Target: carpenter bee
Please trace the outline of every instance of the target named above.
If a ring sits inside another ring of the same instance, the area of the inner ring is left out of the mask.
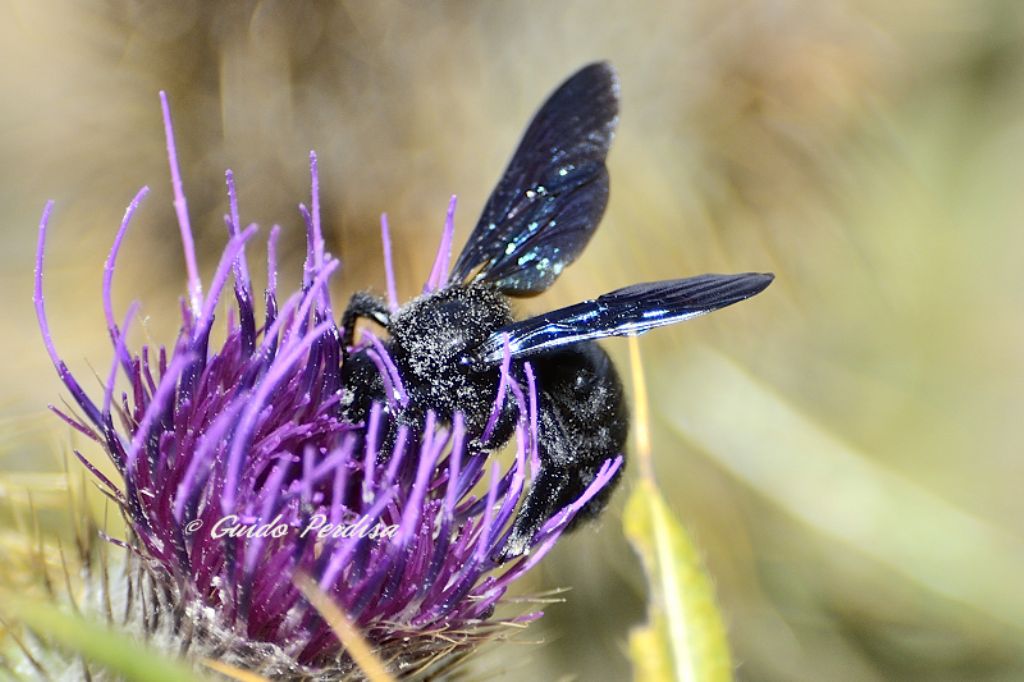
[[[385,379],[365,350],[351,350],[357,318],[373,320],[389,333],[385,345],[410,396],[405,407],[388,407],[389,424],[421,425],[428,411],[448,423],[460,412],[473,449],[496,449],[511,439],[518,410],[515,400],[505,400],[499,418],[492,419],[502,362],[509,356],[513,376],[523,378],[527,360],[534,373],[538,404],[538,448],[541,465],[497,561],[521,555],[544,523],[582,494],[606,460],[624,452],[629,420],[620,378],[607,353],[594,342],[601,337],[641,334],[653,328],[686,320],[749,298],[765,289],[774,277],[770,274],[703,275],[689,278],[632,285],[568,307],[520,321],[514,319],[507,297],[525,297],[543,292],[582,251],[596,229],[608,202],[609,184],[605,161],[618,116],[618,82],[609,63],[585,66],[561,85],[536,113],[444,285],[392,312],[384,301],[365,292],[355,293],[342,317],[344,395],[342,409],[349,420],[365,421],[374,402],[385,403]],[[620,475],[579,512],[572,525],[600,513]]]

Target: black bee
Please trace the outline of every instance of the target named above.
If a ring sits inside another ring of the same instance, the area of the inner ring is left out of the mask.
[[[618,116],[618,83],[611,65],[596,62],[583,68],[561,85],[537,112],[453,268],[446,286],[411,301],[392,314],[384,301],[365,292],[354,294],[343,316],[345,416],[354,421],[366,420],[373,401],[384,403],[385,387],[381,375],[364,350],[349,353],[357,318],[366,317],[385,328],[390,338],[384,343],[398,369],[409,397],[408,406],[389,413],[392,432],[397,424],[421,425],[428,410],[449,423],[456,412],[462,412],[471,448],[498,448],[512,438],[517,410],[515,400],[506,400],[497,425],[488,426],[500,381],[500,366],[506,353],[511,356],[514,376],[522,378],[526,359],[534,369],[538,395],[540,468],[497,561],[521,555],[544,523],[585,491],[605,461],[625,451],[629,419],[619,375],[607,354],[593,341],[602,337],[640,334],[655,327],[675,323],[736,303],[763,291],[774,278],[769,274],[709,275],[634,285],[536,317],[515,322],[507,297],[531,296],[546,290],[566,266],[576,259],[592,236],[607,206],[609,181],[605,161]],[[595,516],[606,505],[618,477],[580,511],[573,523]]]

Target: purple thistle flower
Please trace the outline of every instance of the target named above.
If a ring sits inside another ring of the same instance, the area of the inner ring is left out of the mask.
[[[232,172],[226,173],[229,210],[225,218],[229,238],[207,292],[200,281],[166,99],[161,92],[174,199],[188,274],[188,292],[181,305],[182,325],[172,348],[130,350],[125,337],[138,307],[134,303],[118,326],[111,295],[118,253],[133,215],[148,190],[144,187],[129,204],[104,268],[102,300],[114,355],[100,404],[89,397],[59,356],[49,330],[43,299],[43,256],[52,202],[46,206],[40,223],[34,298],[45,347],[82,416],[52,408],[64,421],[102,446],[123,479],[118,486],[76,451],[76,455],[122,511],[131,535],[122,544],[137,567],[138,590],[127,589],[124,620],[145,623],[145,632],[170,634],[175,650],[224,659],[269,674],[312,675],[353,673],[354,667],[331,628],[302,595],[294,580],[308,574],[360,630],[395,673],[413,671],[427,662],[456,657],[504,623],[533,621],[539,611],[504,620],[492,617],[507,588],[550,550],[576,513],[617,475],[622,457],[607,462],[585,493],[544,525],[523,557],[503,563],[497,558],[508,537],[514,512],[538,466],[536,389],[531,379],[520,386],[504,361],[489,432],[506,399],[518,401],[514,460],[505,470],[487,451],[471,450],[460,414],[447,426],[430,413],[422,430],[402,426],[396,438],[385,438],[384,406],[376,405],[365,423],[348,423],[342,418],[341,340],[327,284],[340,262],[325,251],[321,228],[316,155],[311,153],[311,207],[299,205],[308,236],[301,289],[278,303],[275,225],[269,235],[263,321],[260,325],[245,250],[257,226],[242,227]],[[389,401],[408,402],[401,375],[382,342],[365,332],[360,343],[379,371]],[[452,198],[436,262],[424,291],[436,289],[447,277],[455,204]],[[210,330],[230,278],[236,303],[222,346],[210,349]],[[389,304],[398,307],[386,219],[382,223]],[[127,380],[128,391],[116,393],[118,376]]]

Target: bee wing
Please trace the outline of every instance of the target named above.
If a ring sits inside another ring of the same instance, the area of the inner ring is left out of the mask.
[[[594,300],[589,300],[506,326],[496,331],[474,354],[474,361],[487,365],[499,364],[504,356],[506,337],[511,357],[522,357],[552,350],[562,346],[609,336],[639,335],[653,328],[683,321],[733,304],[753,296],[765,289],[775,277],[770,274],[747,273],[732,275],[707,274],[690,278],[633,285],[603,295]]]
[[[492,193],[475,228],[453,268],[450,284],[464,281],[472,276],[474,281],[494,282],[503,293],[516,296],[536,294],[548,288],[564,267],[574,261],[590,239],[603,214],[608,198],[608,178],[605,161],[618,116],[618,83],[613,69],[606,62],[585,66],[560,86],[547,100],[533,118],[502,177]]]

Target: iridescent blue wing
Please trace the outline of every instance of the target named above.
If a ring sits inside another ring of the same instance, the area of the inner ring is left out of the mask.
[[[638,335],[656,327],[680,322],[738,302],[758,294],[770,284],[774,277],[770,274],[747,273],[734,275],[708,274],[690,278],[633,285],[609,293],[602,296],[503,327],[494,333],[468,360],[476,364],[492,365],[502,362],[507,337],[511,356],[518,358],[548,351],[571,344],[610,336]]]
[[[594,63],[583,68],[561,85],[548,99],[534,117],[452,270],[450,284],[471,280],[495,283],[504,294],[519,296],[537,294],[550,286],[564,267],[574,261],[590,239],[603,214],[608,198],[608,177],[605,161],[618,116],[618,83],[614,72],[608,63]]]

